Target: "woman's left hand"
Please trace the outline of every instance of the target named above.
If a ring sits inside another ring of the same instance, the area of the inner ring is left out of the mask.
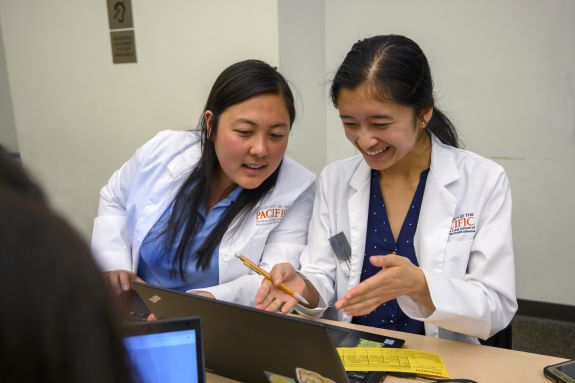
[[[341,310],[351,316],[366,315],[373,311],[380,305],[401,295],[408,295],[421,304],[432,310],[435,310],[423,271],[412,263],[408,258],[398,255],[390,254],[383,256],[371,256],[370,261],[373,266],[382,268],[379,272],[349,290],[344,297],[336,302],[335,306],[337,310]]]

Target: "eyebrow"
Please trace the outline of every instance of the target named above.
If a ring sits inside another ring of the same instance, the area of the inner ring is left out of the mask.
[[[247,119],[240,118],[235,121],[234,124],[242,123],[250,125],[254,127],[256,127],[259,125],[254,122],[254,121]],[[273,128],[289,128],[288,124],[281,122],[280,123],[274,124],[269,127]]]
[[[368,116],[368,118],[375,119],[393,119],[392,116],[391,116],[384,114],[374,114],[376,115],[372,115]],[[340,118],[342,119],[347,118],[351,119],[355,118],[353,116],[340,114]]]

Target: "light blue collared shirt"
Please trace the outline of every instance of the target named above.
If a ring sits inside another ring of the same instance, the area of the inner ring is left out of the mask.
[[[201,209],[197,218],[201,221],[200,226],[192,243],[191,252],[188,263],[184,267],[185,281],[179,274],[170,275],[172,261],[175,257],[176,247],[172,246],[168,254],[163,254],[165,237],[157,235],[164,227],[172,211],[173,201],[146,236],[140,249],[140,257],[137,275],[148,283],[176,290],[183,291],[208,287],[219,284],[219,245],[215,248],[210,260],[209,268],[205,270],[196,270],[197,252],[225,213],[243,190],[240,186],[236,186],[234,190],[210,209],[206,214],[205,209]]]

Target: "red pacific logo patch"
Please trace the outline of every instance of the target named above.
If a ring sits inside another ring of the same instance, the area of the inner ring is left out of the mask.
[[[465,213],[453,218],[449,235],[452,235],[466,233],[472,233],[476,232],[476,229],[474,213]]]
[[[258,210],[255,217],[256,221],[256,225],[264,225],[278,223],[286,215],[288,210],[287,207],[279,205],[273,205],[271,206],[267,206],[262,209]]]

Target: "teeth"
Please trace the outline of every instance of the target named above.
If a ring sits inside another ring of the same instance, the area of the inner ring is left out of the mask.
[[[258,169],[263,167],[263,165],[250,164],[246,164],[245,166],[252,169]]]
[[[371,151],[365,150],[365,153],[371,156],[375,156],[383,152],[387,149],[387,147],[375,151]]]

